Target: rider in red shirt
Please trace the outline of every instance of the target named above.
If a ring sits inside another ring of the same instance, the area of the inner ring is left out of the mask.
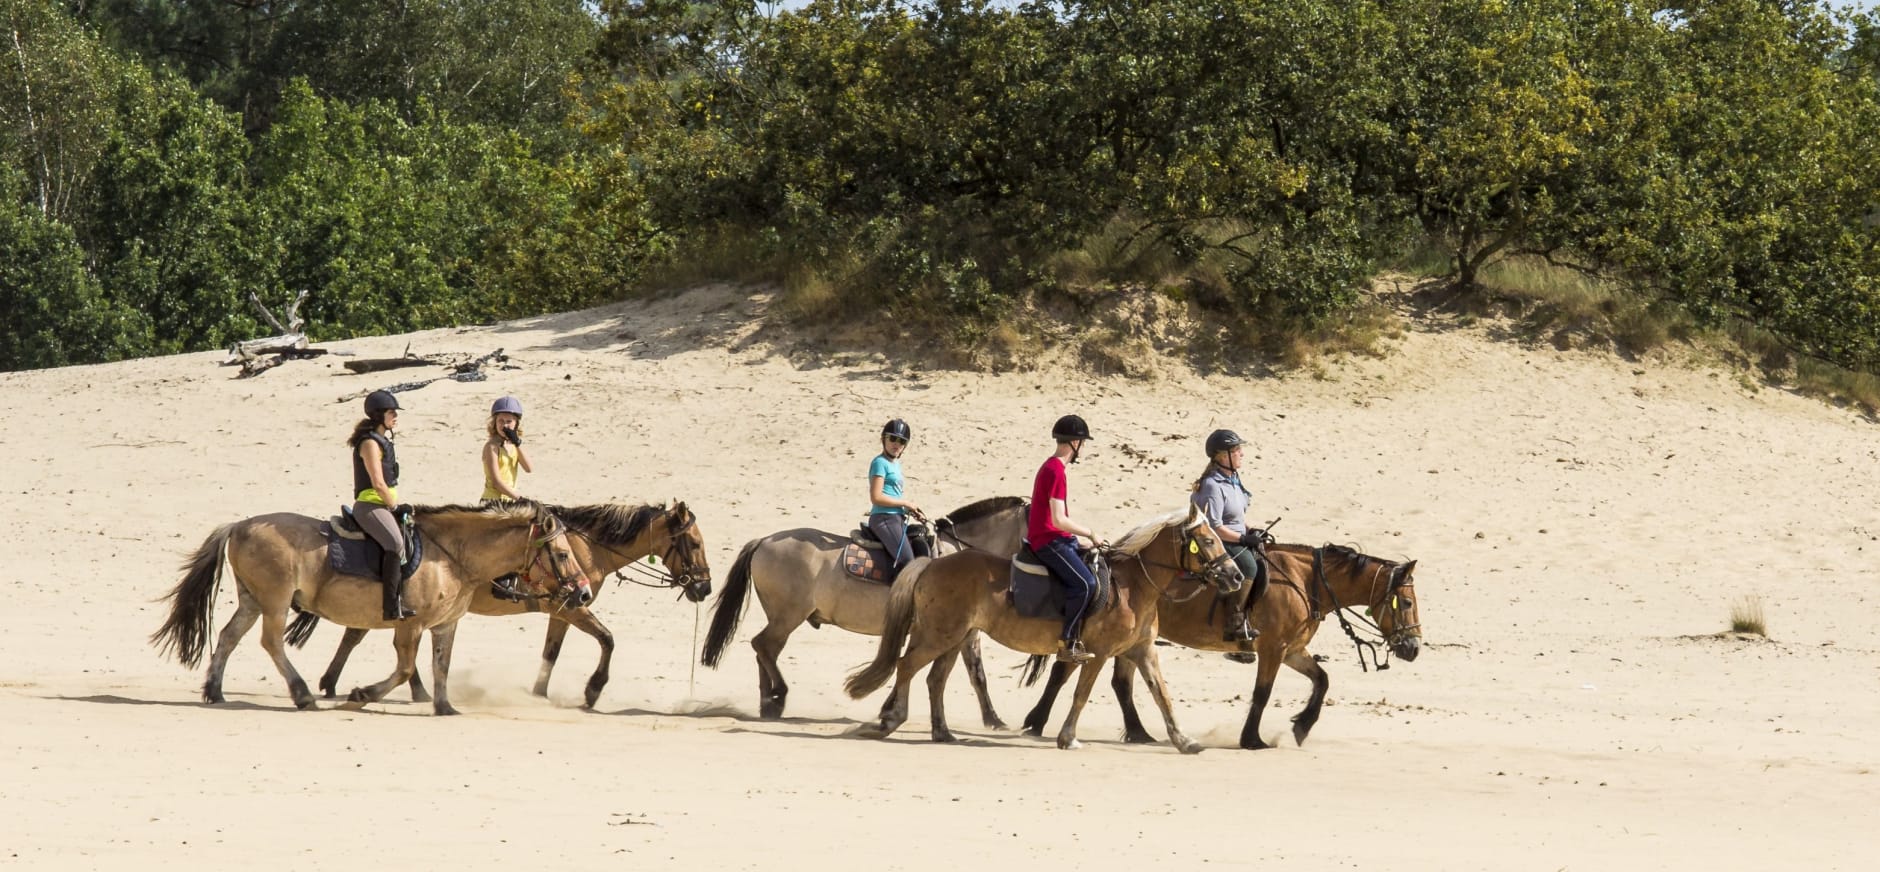
[[[1052,432],[1057,444],[1055,452],[1041,466],[1036,474],[1028,518],[1027,543],[1051,574],[1066,589],[1065,618],[1058,661],[1081,662],[1093,658],[1081,642],[1082,623],[1098,585],[1080,550],[1080,537],[1093,548],[1107,544],[1096,533],[1071,521],[1067,507],[1067,462],[1075,464],[1085,441],[1091,436],[1087,425],[1080,416],[1068,415],[1057,420]]]

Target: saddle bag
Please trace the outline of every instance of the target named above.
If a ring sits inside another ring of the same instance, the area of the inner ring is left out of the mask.
[[[1064,590],[1028,546],[1021,545],[1021,549],[1012,559],[1010,565],[1010,598],[1015,609],[1023,618],[1053,618],[1061,620],[1064,616]]]

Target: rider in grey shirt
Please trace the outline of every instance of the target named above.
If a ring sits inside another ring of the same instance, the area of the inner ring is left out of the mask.
[[[1211,433],[1205,445],[1210,461],[1209,466],[1195,483],[1191,500],[1204,514],[1217,535],[1221,538],[1248,583],[1235,592],[1218,594],[1219,604],[1226,614],[1223,640],[1233,642],[1249,642],[1258,637],[1258,631],[1249,625],[1247,611],[1263,591],[1266,581],[1260,570],[1261,559],[1255,537],[1250,535],[1245,516],[1250,496],[1239,476],[1244,452],[1242,439],[1232,431],[1222,429]]]

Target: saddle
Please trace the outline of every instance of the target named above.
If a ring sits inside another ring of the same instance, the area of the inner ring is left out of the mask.
[[[379,582],[378,566],[385,549],[360,528],[349,506],[342,506],[340,514],[334,515],[321,525],[320,532],[328,542],[329,566],[335,573],[359,576]],[[414,524],[406,524],[403,529],[407,556],[401,567],[401,578],[408,580],[415,572],[423,559],[423,540],[421,532]]]
[[[1012,557],[1009,587],[1006,593],[1007,600],[1022,617],[1062,619],[1067,617],[1065,611],[1066,587],[1056,579],[1027,544],[1021,543],[1019,552]],[[1091,551],[1086,553],[1086,561],[1097,580],[1097,587],[1085,614],[1094,614],[1111,606],[1115,599],[1110,566],[1100,553]]]
[[[892,584],[894,577],[892,563],[885,544],[879,541],[871,529],[864,524],[853,530],[841,556],[841,563],[845,572],[856,579],[871,583]],[[925,539],[928,545],[928,553],[933,553],[932,535],[923,524],[909,523],[907,529],[910,540]]]

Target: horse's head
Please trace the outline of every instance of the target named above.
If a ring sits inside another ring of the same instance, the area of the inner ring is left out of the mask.
[[[695,603],[704,601],[711,593],[711,573],[702,536],[694,515],[682,501],[678,501],[665,511],[665,531],[666,545],[663,558],[670,574],[670,584],[682,588],[685,598]]]
[[[593,600],[594,596],[590,582],[568,543],[566,526],[553,512],[545,512],[530,526],[530,547],[531,557],[522,576],[522,580],[532,595],[559,599],[571,608],[585,606]],[[535,576],[539,568],[556,583],[552,590]]]
[[[1388,583],[1384,585],[1378,599],[1371,604],[1369,611],[1393,654],[1406,661],[1414,661],[1420,652],[1420,626],[1413,577],[1416,561],[1393,565],[1388,572]]]
[[[1182,570],[1200,575],[1223,592],[1238,591],[1244,582],[1244,576],[1227,551],[1224,543],[1214,531],[1199,507],[1191,506],[1186,520],[1182,522],[1182,540],[1180,546],[1179,566]]]
[[[958,509],[936,520],[933,525],[934,531],[941,543],[952,549],[976,549],[1007,556],[1017,551],[1026,533],[1029,511],[1029,501],[1022,497],[1008,496],[983,499]]]

